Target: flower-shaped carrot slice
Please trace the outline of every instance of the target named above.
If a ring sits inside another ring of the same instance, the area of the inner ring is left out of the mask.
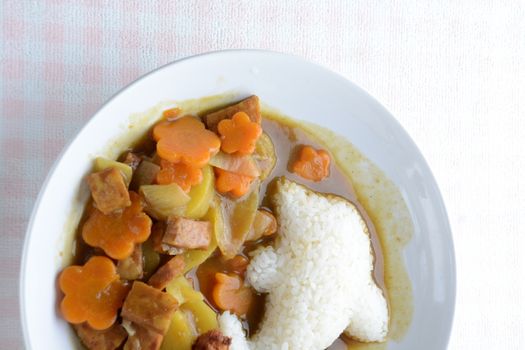
[[[63,317],[69,322],[75,324],[86,322],[94,329],[99,330],[107,329],[112,326],[116,319],[118,310],[122,305],[125,297],[128,291],[128,287],[120,281],[114,264],[109,258],[102,256],[94,256],[83,266],[69,266],[62,271],[59,277],[59,284],[60,288],[65,295],[60,305],[60,307]]]
[[[146,241],[150,234],[152,221],[142,210],[142,206],[139,195],[134,192],[130,192],[131,205],[120,212],[105,215],[97,209],[93,209],[90,216],[83,227],[82,236],[85,242],[91,246],[102,248],[107,255],[114,259],[120,260],[129,257],[132,253],[136,244]]]
[[[234,274],[225,274],[220,272],[215,274],[216,283],[213,288],[212,296],[215,303],[220,309],[225,311],[228,310],[240,316],[246,314],[250,308],[253,300],[253,291],[248,287],[244,286],[242,278]]]
[[[249,176],[242,175],[231,172],[218,168],[214,168],[215,173],[216,177],[215,186],[217,191],[223,194],[229,194],[234,197],[240,197],[247,193],[254,178]]]
[[[293,172],[306,179],[318,182],[329,176],[330,156],[324,149],[316,150],[310,146],[302,146],[298,154],[298,157],[292,165]]]
[[[259,138],[262,132],[261,126],[257,122],[252,122],[247,114],[243,112],[238,112],[233,115],[231,119],[224,119],[219,122],[218,127],[218,131],[221,136],[222,143],[220,148],[227,153],[236,153],[244,155],[250,154],[254,152],[257,139]]]
[[[165,160],[161,160],[161,170],[157,174],[156,180],[158,184],[168,184],[175,183],[179,185],[185,192],[189,192],[192,186],[196,185],[202,182],[203,176],[201,169],[185,163],[173,163]]]
[[[176,163],[182,162],[200,168],[204,166],[209,161],[210,157],[218,151],[220,147],[220,140],[216,134],[206,129],[203,123],[194,117],[187,116],[171,121],[163,121],[157,124],[153,130],[153,136],[157,143],[157,152],[160,157],[171,162]]]
[[[172,120],[176,118],[180,115],[181,111],[181,109],[175,107],[175,108],[168,109],[163,111],[162,115],[162,119],[168,120]]]

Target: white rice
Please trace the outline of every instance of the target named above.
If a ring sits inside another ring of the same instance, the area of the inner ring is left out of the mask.
[[[268,293],[279,281],[279,277],[277,273],[274,272],[278,270],[280,261],[273,247],[264,247],[258,249],[251,254],[252,258],[248,267],[247,278],[247,282],[257,290],[262,293]]]
[[[280,179],[278,185],[278,190],[273,199],[279,224],[278,238],[273,247],[267,247],[256,251],[247,271],[248,281],[257,291],[268,292],[264,317],[257,333],[246,343],[240,322],[234,315],[222,315],[221,330],[235,339],[231,350],[287,349],[318,350],[327,348],[346,330],[349,335],[364,341],[379,341],[384,339],[388,330],[388,310],[386,300],[372,278],[373,258],[371,245],[366,225],[354,205],[340,197],[320,195],[285,179]]]
[[[238,318],[233,314],[226,311],[218,317],[219,326],[223,334],[224,335],[232,338],[232,342],[230,346],[229,350],[250,350],[242,325]]]

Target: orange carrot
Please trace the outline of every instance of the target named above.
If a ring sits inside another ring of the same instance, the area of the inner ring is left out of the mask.
[[[257,122],[252,122],[247,114],[243,112],[238,112],[233,115],[231,119],[224,119],[219,122],[218,127],[218,131],[221,136],[222,143],[221,146],[222,151],[229,154],[234,153],[242,155],[250,154],[254,152],[257,139],[259,138],[262,132],[261,126]]]
[[[320,181],[329,176],[330,156],[324,149],[316,150],[310,146],[302,146],[299,152],[298,157],[292,165],[292,171],[303,178],[317,182]]]
[[[128,291],[128,286],[124,284],[120,281],[114,264],[109,258],[101,256],[94,256],[83,266],[69,266],[62,271],[59,277],[59,287],[65,295],[61,302],[60,307],[63,317],[69,322],[75,324],[86,322],[94,329],[99,330],[107,329],[113,325],[117,317],[118,310],[122,305],[125,297]]]
[[[215,174],[216,175],[215,186],[217,191],[223,194],[229,194],[234,197],[240,197],[247,193],[254,178],[249,176],[241,175],[234,173],[218,168],[214,168]]]
[[[179,185],[185,192],[189,192],[192,186],[196,185],[202,182],[203,177],[201,169],[192,166],[184,163],[174,163],[161,159],[161,170],[157,174],[156,179],[158,184],[166,184],[175,183]]]
[[[228,275],[220,272],[215,274],[215,279],[216,283],[213,288],[213,300],[220,309],[224,311],[228,310],[240,316],[246,314],[250,308],[254,296],[252,290],[248,287],[244,286],[242,278],[233,274]]]
[[[131,205],[120,212],[105,215],[94,207],[82,230],[82,236],[85,242],[90,246],[102,248],[107,255],[114,259],[122,260],[130,256],[134,249],[135,244],[141,243],[147,240],[150,234],[152,221],[142,210],[142,206],[140,196],[134,192],[130,192]]]
[[[173,108],[165,110],[164,110],[162,114],[162,119],[168,120],[172,120],[178,117],[181,112],[181,109],[177,108]]]
[[[161,121],[153,128],[153,136],[157,143],[157,154],[162,158],[171,162],[176,163],[181,162],[199,168],[203,167],[209,160],[211,156],[218,152],[220,145],[220,140],[216,134],[206,129],[203,124],[199,119],[189,116],[185,116],[172,121]]]
[[[241,255],[237,255],[233,257],[233,258],[226,261],[225,264],[228,269],[229,270],[239,275],[244,275],[247,269],[249,262],[249,260],[245,257]]]

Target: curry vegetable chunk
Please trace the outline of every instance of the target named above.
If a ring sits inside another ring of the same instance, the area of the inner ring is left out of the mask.
[[[143,276],[144,266],[142,245],[138,244],[140,245],[136,245],[131,255],[123,260],[119,260],[117,266],[117,272],[122,279],[131,280],[141,279]]]
[[[297,125],[273,118],[261,109],[259,98],[254,95],[222,107],[204,106],[200,111],[193,103],[173,106],[159,113],[159,119],[140,142],[135,143],[116,159],[95,157],[93,170],[85,179],[92,195],[78,228],[73,265],[66,268],[59,275],[61,314],[73,327],[81,342],[90,350],[236,350],[253,349],[323,350],[344,334],[365,341],[382,341],[388,332],[388,311],[384,292],[374,282],[376,262],[372,256],[381,257],[381,251],[371,244],[374,228],[359,204],[349,181],[331,158],[331,152]],[[387,311],[379,322],[372,310]],[[353,261],[356,254],[365,260]]]

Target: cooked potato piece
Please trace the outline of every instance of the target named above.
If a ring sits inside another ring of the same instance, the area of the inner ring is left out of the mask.
[[[177,310],[174,314],[172,318],[170,326],[165,336],[161,346],[161,350],[192,350],[192,345],[196,337],[193,333],[192,328],[185,314],[181,311]]]
[[[165,220],[172,215],[182,215],[186,209],[186,206],[190,200],[190,198],[177,184],[173,183],[168,185],[144,185],[140,187],[140,192],[146,202],[147,205],[145,209],[147,213],[159,220]]]
[[[181,306],[182,310],[190,312],[193,316],[193,320],[195,323],[196,328],[199,334],[202,334],[208,331],[218,328],[217,315],[213,309],[203,300],[192,300],[188,301]]]
[[[168,328],[173,314],[177,308],[178,304],[175,298],[168,294],[146,284],[142,282],[135,281],[126,299],[122,308],[121,316],[126,319],[138,325],[158,333],[162,335],[165,334]]]
[[[118,209],[122,209],[131,205],[130,196],[123,176],[120,171],[113,167],[109,168],[89,175],[87,181],[96,206],[103,214],[107,215]]]
[[[187,279],[183,276],[179,276],[168,283],[166,287],[166,291],[170,294],[175,297],[180,305],[185,303],[188,301],[203,300],[204,298],[203,294],[195,290]]]
[[[193,289],[189,281],[185,277],[181,276],[169,282],[166,288],[167,292],[176,298],[181,306],[181,310],[176,311],[172,319],[171,324],[162,347],[162,349],[171,349],[182,350],[191,349],[191,345],[195,338],[193,328],[199,334],[218,327],[215,312],[205,303],[203,294]]]
[[[117,264],[117,272],[122,279],[131,280],[139,279],[143,277],[143,259],[142,246],[139,244],[137,244],[134,249],[133,253],[127,258],[122,260],[119,260]]]
[[[218,123],[222,120],[230,118],[236,113],[241,111],[247,113],[251,121],[259,123],[261,122],[261,116],[259,98],[254,95],[243,100],[236,104],[229,106],[225,108],[211,113],[205,116],[204,119],[207,127],[211,130],[216,132]]]
[[[214,191],[214,184],[215,180],[213,171],[211,166],[207,165],[202,170],[203,179],[201,183],[197,185],[192,187],[189,193],[190,200],[187,205],[186,210],[184,216],[191,219],[201,219],[207,212],[209,208],[210,204],[213,199]]]

